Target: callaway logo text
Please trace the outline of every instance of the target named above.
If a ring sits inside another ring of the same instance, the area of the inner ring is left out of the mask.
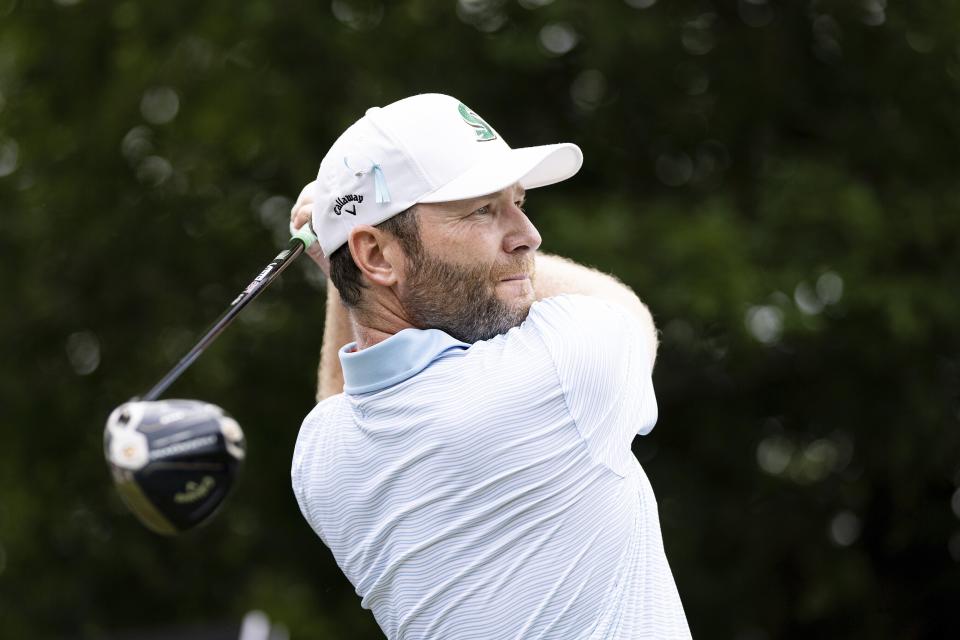
[[[339,216],[342,210],[353,215],[356,215],[356,205],[354,205],[348,209],[344,208],[346,204],[351,202],[362,203],[364,199],[362,195],[353,194],[349,194],[345,196],[338,197],[335,202],[334,213]]]

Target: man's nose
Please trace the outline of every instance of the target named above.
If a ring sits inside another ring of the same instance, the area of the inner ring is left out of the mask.
[[[519,206],[512,202],[508,205],[508,214],[506,218],[509,222],[509,229],[504,238],[504,250],[508,253],[535,251],[541,246],[542,239],[537,229]]]

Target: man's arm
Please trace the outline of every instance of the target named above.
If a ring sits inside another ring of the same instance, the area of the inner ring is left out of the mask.
[[[343,346],[355,340],[351,321],[347,311],[340,299],[339,293],[328,277],[327,284],[327,300],[321,356],[318,371],[318,385],[316,398],[318,402],[332,395],[342,392],[344,383],[338,352]]]
[[[339,293],[329,277],[329,260],[323,254],[319,242],[314,242],[306,249],[306,253],[311,257],[327,278],[327,299],[320,361],[318,369],[318,380],[316,398],[318,402],[343,391],[344,382],[338,354],[341,347],[355,340],[352,323],[346,310],[341,301]],[[299,229],[311,220],[313,207],[313,191],[315,181],[304,186],[291,210],[291,234]]]

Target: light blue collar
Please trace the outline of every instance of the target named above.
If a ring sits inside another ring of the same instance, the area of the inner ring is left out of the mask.
[[[401,382],[419,373],[443,353],[452,349],[467,349],[470,345],[460,341],[437,329],[424,330],[408,328],[375,345],[355,352],[356,342],[341,347],[339,354],[345,381],[344,392],[353,395],[379,390]]]

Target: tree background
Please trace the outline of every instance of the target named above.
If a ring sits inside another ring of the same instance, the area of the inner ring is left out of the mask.
[[[284,243],[289,206],[333,140],[367,108],[427,90],[454,94],[484,116],[514,147],[571,140],[583,147],[587,164],[575,180],[531,193],[531,208],[547,249],[619,275],[650,304],[663,335],[655,379],[662,415],[656,430],[633,446],[658,494],[665,544],[694,635],[699,638],[954,638],[960,627],[960,257],[960,6],[956,2],[713,0],[413,0],[96,2],[76,0],[0,0],[0,337],[0,636],[15,638],[156,638],[235,629],[246,610],[260,609],[298,638],[381,637],[329,553],[301,517],[289,486],[289,463],[299,423],[312,406],[324,304],[323,282],[304,259],[256,302],[167,394],[225,406],[245,428],[250,451],[240,485],[214,522],[188,535],[168,540],[144,530],[119,502],[101,457],[102,426],[112,407],[153,385]]]

